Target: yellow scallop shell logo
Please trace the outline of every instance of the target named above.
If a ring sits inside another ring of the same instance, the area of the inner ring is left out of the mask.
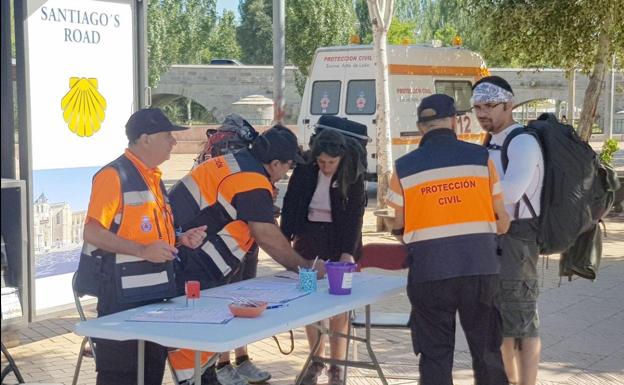
[[[102,123],[105,118],[105,112],[107,105],[105,98],[98,92],[98,80],[94,78],[85,78],[71,77],[69,81],[70,90],[62,99],[61,104],[64,120],[72,132],[81,137],[90,137],[100,129]]]

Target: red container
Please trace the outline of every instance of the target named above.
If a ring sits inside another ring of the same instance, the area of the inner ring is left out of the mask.
[[[186,298],[189,299],[199,299],[200,297],[200,282],[198,281],[186,281],[185,284],[185,290]]]

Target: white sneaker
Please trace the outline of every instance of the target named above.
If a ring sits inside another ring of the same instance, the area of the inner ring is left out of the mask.
[[[248,382],[242,377],[240,375],[237,371],[232,365],[228,364],[222,368],[217,370],[217,379],[221,385],[248,385]]]
[[[260,369],[251,362],[252,361],[248,359],[235,367],[237,373],[242,377],[247,380],[247,382],[251,384],[255,384],[262,383],[267,381],[271,378],[271,374],[268,372]]]

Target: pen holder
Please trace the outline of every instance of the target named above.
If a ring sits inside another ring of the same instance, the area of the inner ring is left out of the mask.
[[[316,292],[317,288],[317,272],[314,270],[304,269],[299,270],[299,286],[300,290],[307,292]]]

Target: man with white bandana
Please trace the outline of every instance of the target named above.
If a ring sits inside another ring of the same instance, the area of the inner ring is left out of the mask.
[[[537,370],[540,357],[541,343],[538,332],[539,324],[537,309],[538,284],[537,277],[537,262],[539,254],[537,242],[537,228],[544,174],[544,162],[540,145],[532,135],[522,134],[513,137],[507,144],[507,165],[502,154],[506,138],[517,129],[523,130],[523,126],[513,120],[512,111],[514,104],[513,91],[508,82],[497,76],[489,76],[478,81],[473,88],[472,105],[476,116],[481,126],[488,134],[487,146],[500,176],[506,209],[512,219],[511,226],[507,234],[500,237],[501,262],[499,303],[503,322],[503,343],[501,349],[507,374],[510,384],[535,385],[537,376]]]

